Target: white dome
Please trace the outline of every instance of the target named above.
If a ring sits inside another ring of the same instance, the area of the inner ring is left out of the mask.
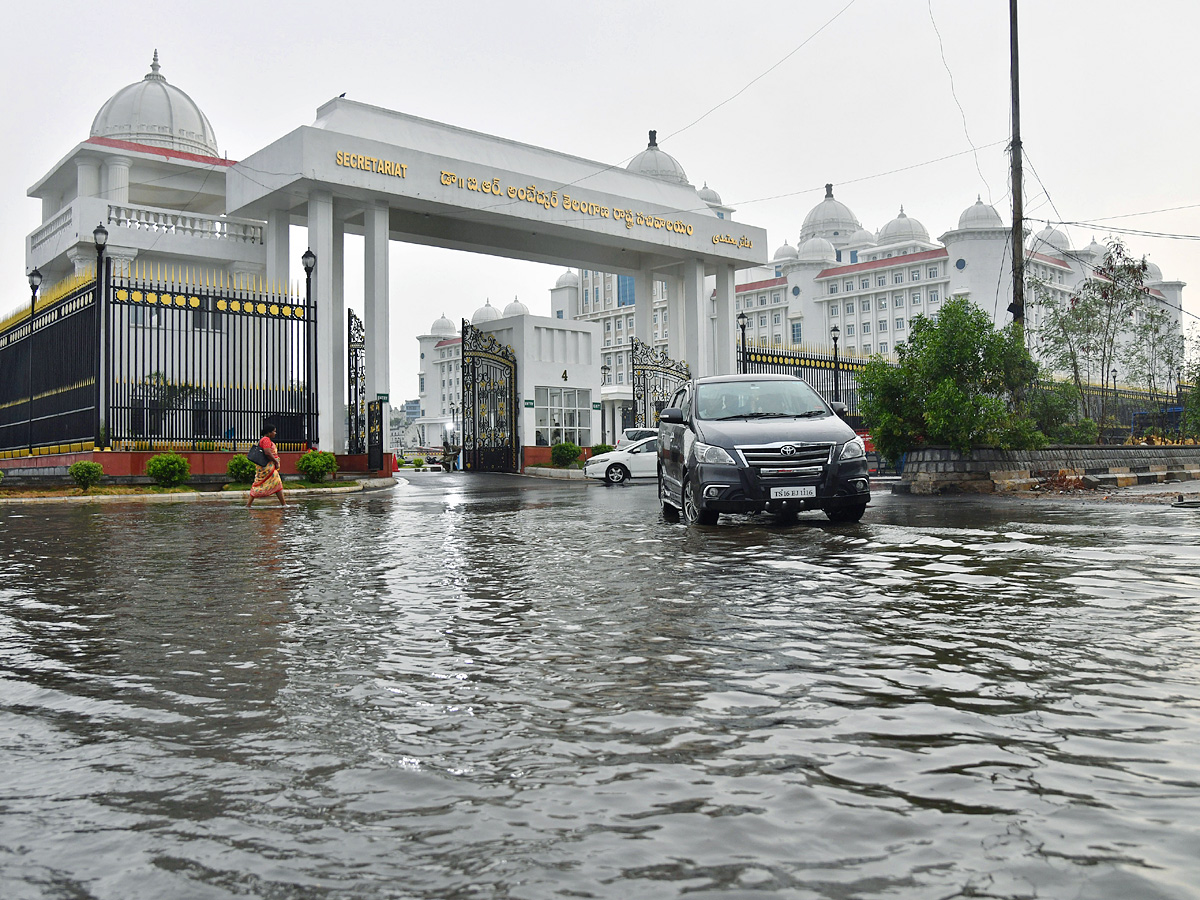
[[[929,235],[922,223],[915,219],[907,216],[901,206],[898,216],[883,227],[879,234],[879,244],[891,244],[906,241],[917,241],[928,242]]]
[[[958,226],[959,230],[986,228],[1005,227],[1000,215],[992,206],[982,203],[981,197],[977,196],[976,203],[964,210],[960,216]]]
[[[833,198],[833,184],[826,184],[826,197],[807,214],[802,225],[801,242],[813,237],[849,236],[861,229],[861,224],[846,205]]]
[[[711,206],[718,206],[722,205],[722,201],[720,195],[714,190],[708,187],[706,181],[702,188],[697,192],[701,199],[707,204]]]
[[[876,243],[876,238],[870,231],[861,228],[850,237],[849,245],[858,248],[874,246]]]
[[[797,260],[808,262],[836,262],[836,250],[834,246],[829,240],[819,237],[812,237],[800,244],[797,250]]]
[[[495,308],[490,306],[490,300],[486,300],[484,306],[476,310],[471,319],[471,323],[475,326],[500,318],[500,312]]]
[[[567,270],[557,279],[555,288],[570,287],[577,287],[579,283],[579,277],[573,270]]]
[[[458,330],[454,322],[447,318],[443,314],[431,325],[429,333],[434,336],[449,337],[457,336]]]
[[[90,135],[122,140],[211,156],[219,156],[215,134],[209,121],[197,105],[185,92],[169,84],[159,72],[158,54],[156,49],[150,71],[142,81],[123,87],[101,107],[91,126]]]
[[[784,244],[778,248],[773,257],[773,261],[779,261],[793,259],[797,259],[797,253],[796,249],[790,246],[785,240]]]
[[[1085,252],[1090,254],[1095,262],[1099,263],[1103,261],[1108,252],[1108,248],[1104,245],[1099,243],[1093,238],[1087,247],[1085,248]]]
[[[649,134],[648,148],[635,156],[626,167],[628,171],[669,182],[684,185],[689,184],[686,174],[680,164],[671,156],[658,148],[656,141],[656,132],[652,130]]]
[[[1163,275],[1159,266],[1152,262],[1147,261],[1147,269],[1144,280],[1145,283],[1155,283],[1163,281]]]
[[[527,315],[529,314],[529,308],[515,297],[514,300],[505,307],[503,313],[504,317]]]
[[[1069,240],[1063,232],[1048,225],[1029,240],[1027,249],[1037,252],[1046,252],[1058,255],[1068,252],[1070,248]]]

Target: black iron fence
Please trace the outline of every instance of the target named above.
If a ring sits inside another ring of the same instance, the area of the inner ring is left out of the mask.
[[[81,279],[46,294],[38,303],[31,330],[27,311],[0,322],[0,458],[105,447],[116,449],[234,450],[258,439],[265,419],[277,427],[277,445],[286,450],[301,449],[316,438],[315,308],[302,297],[264,291],[246,278],[155,278],[148,272],[108,276],[98,293],[95,278]]]
[[[772,373],[793,375],[804,379],[828,401],[839,400],[846,405],[845,420],[857,429],[861,428],[858,374],[864,368],[865,360],[857,356],[849,357],[819,350],[759,344],[751,341],[737,347],[738,371],[748,373]]]

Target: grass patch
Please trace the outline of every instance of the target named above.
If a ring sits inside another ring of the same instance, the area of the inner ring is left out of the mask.
[[[164,494],[189,493],[193,490],[185,486],[165,487],[154,485],[116,485],[94,486],[86,491],[76,486],[69,485],[48,487],[6,488],[0,486],[0,498],[42,498],[65,497]]]

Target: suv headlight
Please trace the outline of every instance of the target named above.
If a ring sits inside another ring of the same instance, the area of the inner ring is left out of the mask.
[[[847,442],[843,445],[839,459],[842,461],[864,458],[866,454],[864,442],[861,437],[856,437]]]
[[[693,453],[695,460],[699,463],[725,465],[736,465],[735,461],[724,448],[696,441],[693,445]]]

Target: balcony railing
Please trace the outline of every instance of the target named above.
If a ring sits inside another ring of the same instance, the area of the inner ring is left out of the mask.
[[[174,234],[183,236],[257,244],[263,244],[263,223],[253,220],[213,216],[147,207],[120,205],[108,205],[108,223],[118,227],[161,234]]]
[[[71,227],[73,220],[73,210],[72,206],[67,206],[34,232],[31,237],[31,250],[36,251],[39,247]]]

